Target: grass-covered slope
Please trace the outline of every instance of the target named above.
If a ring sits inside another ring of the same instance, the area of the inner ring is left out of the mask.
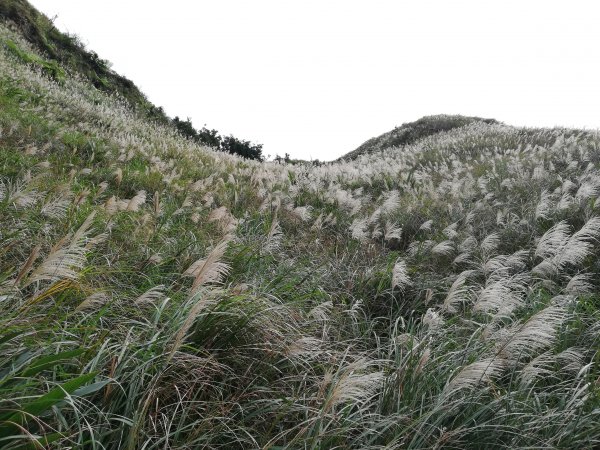
[[[476,117],[456,115],[436,115],[423,117],[413,122],[403,124],[386,133],[370,139],[366,141],[354,150],[339,158],[339,160],[352,160],[364,154],[368,154],[390,148],[413,144],[419,140],[435,134],[466,126],[475,123],[480,122],[490,124],[499,123],[495,120]]]
[[[58,81],[34,60],[45,58],[17,33],[0,24],[0,446],[7,448],[185,449],[198,448],[358,448],[597,448],[600,444],[600,307],[598,258],[600,251],[600,135],[572,130],[532,130],[479,121],[396,148],[360,156],[352,161],[312,166],[247,161],[199,146],[133,113],[129,104],[107,95],[84,78],[75,78],[59,63],[65,77]]]
[[[34,52],[25,50],[8,38],[2,45],[22,62],[36,67],[58,83],[62,83],[67,75],[82,78],[104,93],[121,99],[128,104],[130,109],[142,117],[166,127],[170,126],[184,136],[199,143],[232,154],[236,154],[250,159],[263,160],[262,145],[232,136],[220,136],[217,130],[204,128],[195,130],[189,118],[184,121],[176,117],[172,119],[166,115],[162,107],[158,107],[151,103],[132,81],[120,75],[111,69],[108,61],[102,59],[93,51],[87,50],[77,36],[61,32],[47,17],[39,12],[25,0],[1,0],[0,5],[0,20],[17,32],[28,44]]]
[[[156,107],[148,101],[144,94],[137,88],[133,82],[111,70],[108,62],[100,58],[95,52],[86,50],[76,36],[68,35],[59,31],[47,17],[40,13],[25,0],[1,0],[0,5],[0,20],[17,28],[20,34],[36,51],[41,52],[43,56],[32,61],[33,55],[18,48],[10,42],[5,43],[18,56],[27,62],[34,63],[42,68],[57,81],[61,81],[65,75],[65,70],[83,77],[100,90],[106,93],[119,96],[124,99],[141,114],[153,120],[157,120],[166,124],[169,120],[161,109]]]

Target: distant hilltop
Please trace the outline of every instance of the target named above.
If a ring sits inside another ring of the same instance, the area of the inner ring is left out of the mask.
[[[421,139],[437,133],[446,131],[465,126],[475,122],[483,122],[489,124],[493,124],[500,123],[496,120],[477,117],[457,115],[446,115],[442,114],[423,117],[413,122],[405,123],[398,127],[377,137],[373,137],[362,144],[354,150],[339,158],[339,160],[353,160],[362,155],[371,153],[389,148],[412,144]]]

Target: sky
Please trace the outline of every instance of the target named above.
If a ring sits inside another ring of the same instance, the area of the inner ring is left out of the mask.
[[[190,118],[197,129],[203,126],[263,145],[264,155],[289,154],[294,158],[332,160],[350,151],[368,139],[426,115],[443,114],[477,115],[520,126],[563,126],[593,129],[600,128],[600,28],[597,24],[600,8],[598,1],[510,0],[500,1],[396,0],[344,1],[330,0],[144,0],[29,0],[36,8],[55,20],[57,28],[78,35],[86,46],[111,62],[114,70],[134,81],[155,105],[162,106],[171,117]]]

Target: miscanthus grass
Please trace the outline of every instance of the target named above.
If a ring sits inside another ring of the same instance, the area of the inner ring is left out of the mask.
[[[596,133],[562,129],[523,129],[479,122],[420,140],[415,144],[319,166],[247,161],[188,142],[173,131],[144,120],[119,99],[106,96],[72,74],[55,82],[5,49],[8,40],[26,52],[36,53],[18,35],[2,24],[0,34],[0,442],[2,448],[93,448],[97,449],[234,448],[595,448],[600,446],[600,304],[598,266],[600,231],[600,138]]]

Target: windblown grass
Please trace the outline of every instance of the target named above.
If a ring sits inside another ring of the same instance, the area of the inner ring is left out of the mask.
[[[0,36],[0,444],[6,448],[311,448],[592,448],[600,446],[600,397],[598,348],[600,343],[599,249],[600,137],[591,131],[518,129],[495,123],[476,122],[351,161],[312,166],[247,161],[201,147],[139,116],[118,98],[106,96],[84,80],[68,75],[58,82],[11,50],[10,41],[24,54],[36,54],[18,35],[2,24]]]

